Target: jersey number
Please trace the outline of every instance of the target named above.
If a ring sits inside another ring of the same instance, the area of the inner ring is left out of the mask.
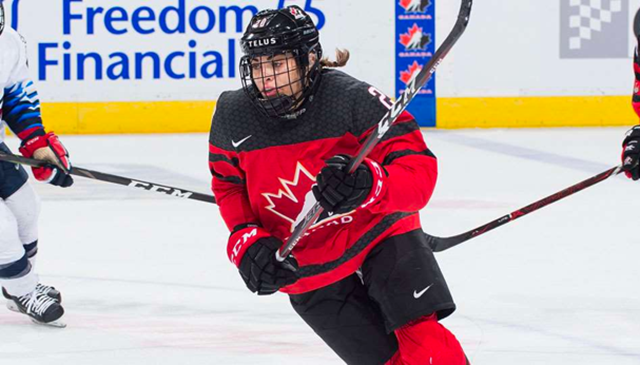
[[[378,97],[379,101],[388,109],[391,109],[393,105],[390,98],[383,93],[374,87],[373,86],[369,87],[368,92],[372,95],[376,97]]]

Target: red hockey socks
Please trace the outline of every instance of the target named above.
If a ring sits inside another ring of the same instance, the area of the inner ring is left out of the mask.
[[[460,344],[453,334],[438,322],[435,313],[429,316],[423,317],[408,324],[395,331],[399,346],[399,351],[384,365],[467,365],[467,360]]]

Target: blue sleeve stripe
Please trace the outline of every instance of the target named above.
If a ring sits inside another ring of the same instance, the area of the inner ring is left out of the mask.
[[[4,103],[3,108],[5,112],[4,118],[10,127],[16,134],[26,130],[37,128],[43,128],[41,121],[40,102],[38,94],[33,87],[33,83],[30,79],[25,81],[17,83],[9,87],[5,88]]]
[[[21,90],[11,93],[5,94],[5,105],[10,108],[21,102],[26,102],[32,105],[39,105],[39,100],[37,92],[33,92],[28,95],[25,90],[21,89]]]
[[[20,99],[9,99],[5,101],[5,107],[6,107],[10,108],[14,106],[20,102]]]
[[[18,88],[14,90],[7,93],[7,96],[14,97],[19,95],[25,92],[23,88]]]
[[[19,119],[18,118],[17,123],[21,123],[28,119],[37,118],[39,119],[41,116],[40,112],[35,112],[31,113],[28,113],[21,115]]]
[[[37,127],[43,128],[43,124],[41,123],[34,123],[22,129],[23,130],[27,130],[32,128]]]
[[[19,87],[20,87],[20,84],[16,84],[5,88],[5,93],[8,94],[9,94],[13,92]]]
[[[26,96],[26,94],[20,94],[18,95],[7,95],[5,99],[9,99],[5,102],[8,106],[12,106],[22,101]]]
[[[5,105],[8,106],[14,105],[20,102],[20,99],[18,98],[11,98],[7,95],[5,95]]]
[[[35,112],[39,109],[37,106],[30,104],[19,104],[19,105],[12,109],[6,114],[9,116],[13,116],[21,113],[25,111],[30,109],[34,112]],[[37,109],[36,110],[32,110],[35,109]]]

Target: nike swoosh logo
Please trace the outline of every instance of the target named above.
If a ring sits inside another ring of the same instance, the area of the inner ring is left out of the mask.
[[[237,142],[234,142],[232,139],[231,143],[234,148],[236,148],[238,147],[247,140],[253,136],[251,134],[243,139]]]
[[[434,285],[432,284],[430,285],[421,291],[420,292],[414,291],[413,295],[415,299],[418,299],[425,293]]]

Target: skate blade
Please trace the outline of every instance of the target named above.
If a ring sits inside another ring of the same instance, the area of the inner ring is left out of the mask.
[[[40,322],[32,318],[31,317],[32,322],[38,325],[47,327],[60,328],[66,328],[67,326],[67,324],[62,322],[58,320],[54,321],[48,323]]]
[[[16,304],[11,300],[8,300],[6,304],[7,309],[14,312],[20,313],[20,311]]]
[[[54,321],[48,323],[40,322],[32,318],[30,318],[33,323],[43,326],[45,326],[57,328],[66,328],[67,324],[62,322],[58,320]],[[6,307],[11,311],[18,313],[23,314],[19,309],[16,304],[12,301],[7,301],[7,303]]]

